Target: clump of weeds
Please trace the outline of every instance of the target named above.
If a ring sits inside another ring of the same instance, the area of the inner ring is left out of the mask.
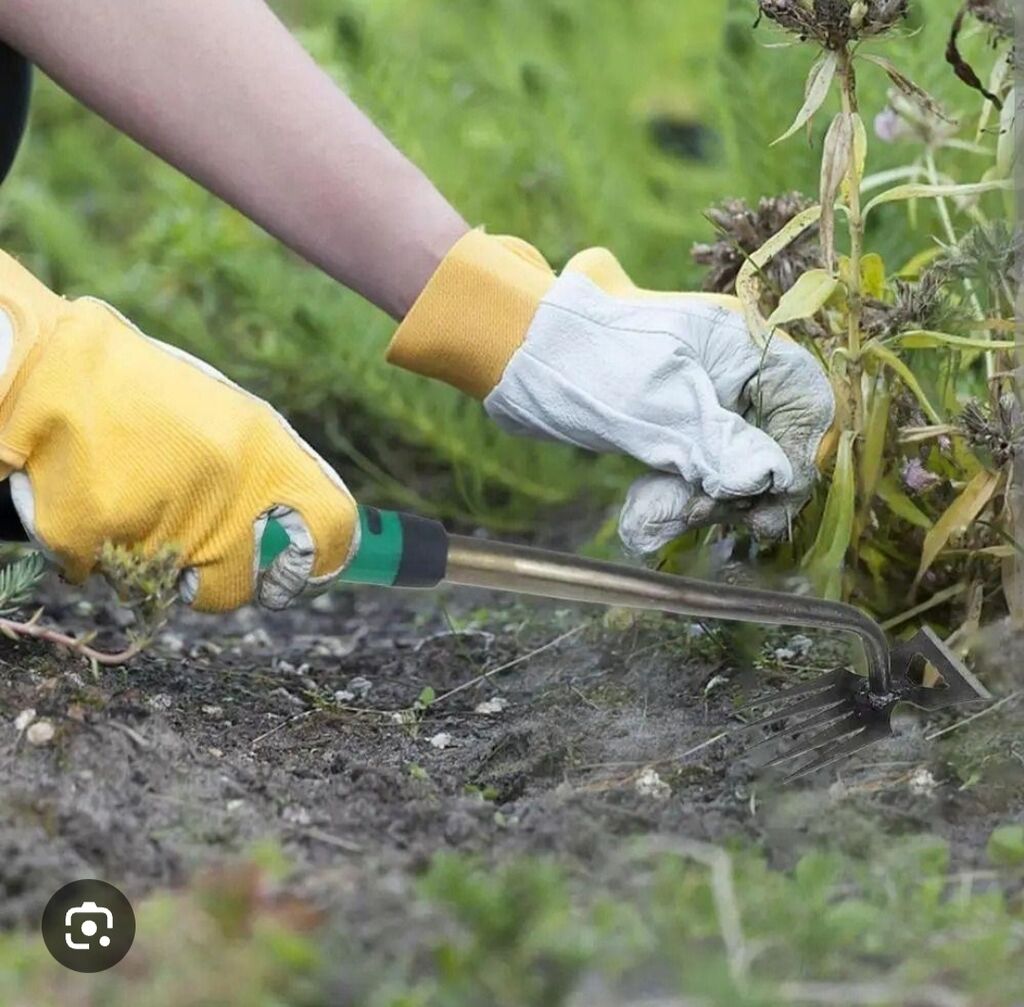
[[[791,193],[764,197],[756,207],[731,199],[708,211],[718,240],[694,248],[695,259],[708,268],[706,288],[738,295],[751,332],[766,345],[783,329],[816,355],[831,378],[838,405],[834,447],[814,499],[794,523],[788,542],[757,547],[725,531],[689,535],[668,548],[661,561],[686,569],[728,540],[735,555],[750,554],[767,577],[793,571],[820,596],[854,602],[900,632],[925,619],[965,648],[979,626],[1004,618],[1024,630],[1024,434],[1020,388],[1024,354],[1016,339],[1016,288],[1020,281],[1022,236],[1009,219],[1014,157],[1013,47],[1000,3],[968,3],[964,10],[993,28],[986,91],[975,114],[955,116],[883,53],[888,36],[906,33],[907,0],[759,0],[762,21],[781,29],[788,44],[813,50],[803,104],[779,144],[803,134],[833,104],[821,155],[819,191],[814,199]],[[907,209],[913,226],[920,205],[934,206],[938,234],[922,234],[920,250],[905,262],[887,262],[869,244],[874,217]],[[868,121],[857,82],[866,74],[881,74],[889,87],[887,105]],[[902,168],[870,173],[872,145],[899,142],[911,153]],[[974,166],[968,177],[952,177],[966,163]]]

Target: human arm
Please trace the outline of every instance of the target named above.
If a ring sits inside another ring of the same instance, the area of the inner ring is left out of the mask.
[[[121,0],[5,0],[0,6],[0,36],[114,125],[230,203],[306,259],[397,318],[402,318],[452,245],[468,230],[467,225],[427,178],[382,133],[311,58],[262,0],[148,0],[144,3]]]

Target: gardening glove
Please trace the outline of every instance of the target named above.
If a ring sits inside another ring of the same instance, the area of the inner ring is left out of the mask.
[[[447,382],[482,400],[489,415],[510,432],[552,439],[592,450],[630,454],[654,470],[633,484],[620,517],[619,534],[630,552],[649,553],[691,528],[711,523],[744,521],[761,538],[781,538],[811,492],[834,418],[835,403],[830,383],[812,354],[778,333],[764,349],[751,338],[736,298],[715,295],[654,293],[636,287],[610,252],[594,248],[576,255],[557,278],[538,251],[522,241],[472,231],[454,246],[403,322],[389,347],[389,359],[398,365]]]
[[[12,497],[26,531],[75,583],[93,572],[104,542],[140,547],[146,556],[174,546],[184,569],[178,584],[184,599],[203,611],[228,610],[254,599],[271,608],[281,608],[307,589],[328,583],[341,571],[357,546],[356,504],[340,479],[271,407],[192,356],[145,336],[110,306],[88,297],[68,302],[52,293],[9,256],[0,253],[0,478],[10,475]],[[284,525],[292,543],[265,571],[258,570],[259,544],[269,517]]]

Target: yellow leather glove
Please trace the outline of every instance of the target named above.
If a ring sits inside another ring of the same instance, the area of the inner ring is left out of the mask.
[[[0,477],[10,475],[12,498],[27,531],[76,583],[90,575],[105,541],[157,550],[168,545],[179,549],[183,571],[179,586],[186,600],[202,611],[228,610],[254,599],[273,609],[284,606],[305,590],[326,584],[338,574],[359,545],[355,503],[337,474],[305,444],[272,408],[190,355],[145,336],[112,308],[91,298],[67,301],[52,293],[10,257],[0,252]],[[292,544],[266,571],[258,571],[259,544],[267,518],[272,516],[287,528]]]
[[[811,493],[836,410],[831,386],[814,356],[781,334],[764,349],[749,336],[737,298],[700,294],[650,292],[636,286],[607,249],[580,252],[557,277],[539,253],[523,241],[473,231],[454,246],[401,325],[388,351],[392,363],[445,381],[480,399],[493,419],[511,432],[563,441],[589,450],[622,452],[643,461],[653,471],[633,485],[620,520],[620,534],[630,551],[649,553],[691,527],[721,521],[743,521],[760,537],[785,536],[792,518]]]

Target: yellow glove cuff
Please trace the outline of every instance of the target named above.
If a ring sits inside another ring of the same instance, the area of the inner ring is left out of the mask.
[[[389,345],[387,361],[408,370],[443,381],[476,398],[483,399],[499,381],[511,356],[521,345],[540,302],[556,278],[554,272],[536,249],[518,238],[486,235],[482,230],[470,231],[454,245],[414,304]]]

